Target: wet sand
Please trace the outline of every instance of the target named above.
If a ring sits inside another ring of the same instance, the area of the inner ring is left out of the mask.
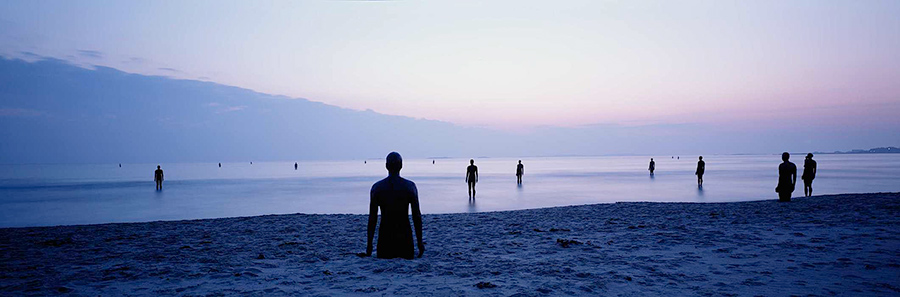
[[[771,200],[729,203],[614,203],[486,213],[424,215],[426,256],[415,260],[385,260],[355,255],[365,250],[365,215],[278,215],[183,221],[0,229],[0,295],[40,295],[64,293],[78,295],[436,295],[638,295],[782,296],[795,295],[900,295],[900,193],[815,196],[781,204]]]

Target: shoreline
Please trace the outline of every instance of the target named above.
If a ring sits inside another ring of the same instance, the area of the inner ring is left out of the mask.
[[[232,295],[236,294],[291,295],[385,294],[396,295],[541,295],[545,294],[610,295],[739,295],[838,294],[871,295],[900,294],[900,193],[870,193],[800,197],[789,203],[779,203],[772,199],[738,202],[620,202],[504,211],[423,215],[426,252],[423,258],[412,260],[384,260],[354,255],[365,250],[366,214],[294,214],[188,220],[0,229],[0,294],[155,295]]]

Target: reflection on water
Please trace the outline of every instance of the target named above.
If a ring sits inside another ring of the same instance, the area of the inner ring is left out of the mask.
[[[210,218],[285,213],[367,213],[370,185],[386,176],[383,160],[324,162],[299,162],[299,170],[294,170],[294,160],[282,162],[223,163],[221,168],[215,163],[161,164],[166,177],[163,191],[157,193],[152,177],[157,164],[126,164],[52,165],[0,165],[0,227]],[[651,156],[629,157],[578,157],[522,159],[529,170],[524,181],[528,186],[510,187],[515,181],[516,159],[481,158],[476,160],[480,173],[477,204],[464,202],[466,195],[465,170],[469,159],[442,159],[441,163],[432,164],[432,160],[406,159],[401,175],[417,183],[422,212],[427,213],[446,213],[505,210],[622,201],[652,201],[719,202],[774,199],[772,190],[776,183],[780,155],[730,156],[706,156],[705,189],[698,188],[694,170],[697,163],[692,158],[676,159],[656,158],[656,172],[647,180],[646,161]],[[900,191],[900,154],[894,155],[817,155],[819,172],[815,181],[816,194]],[[802,172],[802,159],[794,160]],[[794,196],[802,196],[802,189]]]

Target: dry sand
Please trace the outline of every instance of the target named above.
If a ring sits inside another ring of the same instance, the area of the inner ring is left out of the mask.
[[[725,295],[729,296],[846,295],[899,296],[900,290],[900,193],[834,195],[800,198],[791,203],[778,203],[773,200],[732,203],[616,203],[488,213],[424,215],[426,256],[415,260],[385,260],[355,256],[365,250],[365,215],[278,215],[185,221],[0,229],[0,295],[42,295],[63,293],[77,295],[373,295],[563,295]]]

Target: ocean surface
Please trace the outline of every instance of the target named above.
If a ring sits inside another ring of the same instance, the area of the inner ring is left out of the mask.
[[[40,165],[0,165],[0,227],[42,226],[191,219],[297,213],[367,213],[370,185],[386,176],[383,159],[299,163],[299,170],[294,170],[293,161],[224,163],[193,163],[161,164],[166,178],[163,191],[156,191],[152,176],[157,164],[116,164]],[[647,170],[650,156],[524,158],[525,173],[523,186],[517,186],[515,176],[516,158],[477,158],[480,176],[475,203],[469,203],[464,177],[468,159],[416,159],[406,159],[400,175],[417,183],[422,211],[426,213],[479,212],[627,201],[682,202],[725,202],[776,199],[775,187],[780,155],[705,155],[706,172],[702,189],[697,187],[694,173],[697,156],[681,156],[680,160],[665,156],[652,156],[656,161],[656,175],[651,177]],[[816,155],[819,171],[813,186],[816,194],[900,192],[900,154],[823,155]],[[793,156],[792,160],[798,167],[798,175],[802,174],[803,156]],[[794,196],[803,196],[800,178]]]

